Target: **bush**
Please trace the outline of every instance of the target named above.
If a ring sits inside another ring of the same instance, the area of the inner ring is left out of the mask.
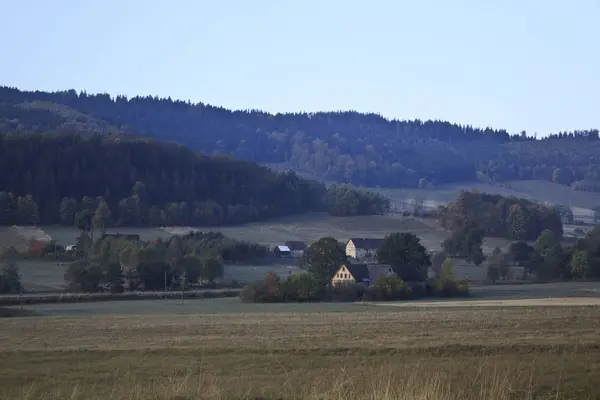
[[[284,291],[285,301],[295,301],[299,302],[308,301],[314,301],[324,298],[324,287],[322,288],[318,281],[309,275],[307,274],[298,274],[289,277],[286,281]]]
[[[468,281],[464,280],[447,279],[445,280],[440,279],[436,281],[435,290],[435,294],[440,297],[464,297],[469,296],[469,286]]]
[[[327,295],[327,299],[332,301],[343,302],[355,301],[363,299],[364,295],[367,290],[367,287],[361,284],[339,284],[335,286],[331,286],[328,291]]]
[[[364,300],[377,301],[405,300],[410,298],[413,290],[399,277],[395,275],[383,275],[378,278],[376,282],[366,290],[363,296]]]
[[[469,295],[469,291],[468,282],[456,280],[453,275],[453,266],[451,260],[448,258],[443,262],[440,276],[434,283],[434,292],[437,296],[444,297],[460,297]]]
[[[7,293],[19,292],[22,288],[20,279],[19,268],[14,260],[5,261],[0,271],[0,293],[4,294]]]
[[[281,279],[276,274],[269,272],[262,281],[253,282],[246,285],[240,293],[240,297],[243,302],[258,302],[262,303],[275,302],[281,302],[285,300],[285,295],[284,286],[281,282]]]

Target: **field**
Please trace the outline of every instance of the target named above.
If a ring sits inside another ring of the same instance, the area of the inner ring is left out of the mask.
[[[23,287],[26,292],[52,292],[63,291],[66,287],[64,279],[64,275],[67,268],[66,264],[58,265],[54,262],[48,261],[22,260],[18,264],[22,278]],[[295,274],[301,271],[291,262],[287,264],[275,265],[226,265],[224,269],[224,277],[221,279],[226,282],[230,282],[235,279],[239,282],[244,282],[261,279],[269,272],[274,272],[284,278],[291,274]]]
[[[441,399],[596,399],[600,392],[594,378],[600,374],[600,308],[580,305],[555,307],[504,307],[480,305],[476,307],[439,306],[423,303],[418,307],[382,307],[347,304],[259,305],[253,310],[240,307],[209,311],[208,300],[196,300],[195,312],[177,312],[187,305],[163,305],[164,312],[157,313],[158,306],[136,315],[113,313],[67,313],[59,316],[7,318],[0,325],[0,398],[5,399],[224,399],[235,398],[352,400]],[[234,299],[221,299],[214,302],[234,302]]]
[[[303,312],[307,311],[318,312],[339,312],[360,311],[364,310],[364,305],[351,303],[320,303],[308,304],[296,303],[274,304],[248,304],[242,303],[236,298],[218,298],[201,300],[187,299],[182,303],[179,299],[170,299],[166,303],[162,300],[138,300],[72,303],[55,303],[27,305],[27,309],[46,316],[95,316],[99,315],[108,316],[166,314],[192,315],[201,314],[261,313],[267,312],[274,313]],[[539,300],[572,298],[585,300],[593,304],[600,300],[600,285],[595,282],[566,282],[562,283],[509,285],[483,285],[471,287],[472,299],[468,300],[459,300],[462,305],[474,305],[473,301],[481,302]],[[400,304],[405,307],[420,307],[430,302],[423,300],[400,303],[385,303],[386,305],[393,304]],[[443,306],[456,303],[447,301],[436,301],[436,306]]]

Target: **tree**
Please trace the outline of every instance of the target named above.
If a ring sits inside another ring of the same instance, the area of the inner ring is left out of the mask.
[[[560,215],[563,222],[564,223],[569,224],[573,224],[574,222],[574,215],[572,210],[570,206],[564,205],[555,205],[554,210]]]
[[[545,256],[549,250],[555,245],[560,244],[553,231],[548,230],[544,230],[541,234],[536,240],[533,244],[533,248],[537,251],[543,256]]]
[[[588,258],[588,251],[578,251],[573,254],[570,266],[571,268],[571,273],[572,277],[577,278],[582,278],[584,279],[589,277],[591,272],[589,263]]]
[[[569,265],[567,261],[568,255],[562,247],[554,232],[545,229],[534,243],[533,246],[539,256],[539,260],[536,264],[535,271],[539,279],[547,279],[566,278],[570,273]]]
[[[103,271],[98,263],[91,263],[86,260],[79,260],[70,264],[66,270],[64,278],[70,288],[73,290],[89,293],[98,291],[101,282],[103,278]]]
[[[510,259],[510,255],[502,252],[499,248],[496,248],[488,261],[487,266],[487,276],[493,283],[501,279],[505,280],[511,277]]]
[[[2,268],[0,272],[0,293],[7,293],[18,292],[22,289],[20,275],[18,265],[14,259],[6,259],[3,263]]]
[[[68,226],[73,226],[75,223],[75,217],[77,213],[77,200],[73,198],[68,198],[66,197],[62,199],[60,206],[60,218],[61,224]]]
[[[525,242],[521,241],[517,241],[510,244],[509,250],[509,254],[511,259],[513,263],[522,266],[524,266],[525,263],[531,259],[531,255],[536,250],[531,246]]]
[[[115,262],[108,262],[102,265],[102,269],[103,277],[102,282],[106,284],[109,288],[112,293],[123,293],[123,276],[122,269],[120,264]]]
[[[76,251],[79,256],[88,257],[91,253],[93,246],[93,242],[87,232],[83,231],[76,240]]]
[[[391,265],[397,275],[404,281],[420,281],[427,279],[427,270],[431,265],[431,261],[424,246],[420,243],[420,239],[415,235],[411,233],[403,233],[397,232],[386,236],[377,252],[377,257],[380,263]]]
[[[299,261],[299,268],[306,270],[311,277],[323,285],[331,280],[333,275],[343,264],[347,262],[347,258],[345,250],[335,238],[331,237],[322,237],[307,248],[303,253]]]
[[[468,283],[457,281],[454,276],[453,266],[452,261],[448,258],[443,262],[440,277],[435,282],[435,292],[442,297],[465,296],[469,294]]]
[[[111,219],[111,213],[107,203],[104,199],[101,199],[93,217],[93,226],[100,229],[101,237],[105,234],[107,225]]]
[[[434,254],[432,258],[432,270],[435,276],[439,278],[441,271],[443,262],[448,258],[448,254],[444,251],[439,251]]]
[[[285,297],[287,301],[312,301],[317,300],[323,296],[323,288],[321,284],[308,274],[301,273],[289,277],[285,283]]]
[[[17,203],[19,220],[19,224],[23,225],[36,224],[39,220],[38,206],[31,195],[25,195],[17,198]]]
[[[527,223],[525,214],[519,204],[515,204],[510,207],[508,216],[507,221],[508,230],[512,237],[518,239],[522,238],[526,232],[526,223]]]
[[[380,275],[374,283],[368,288],[368,292],[373,296],[373,300],[381,300],[383,301],[409,299],[413,290],[397,275]]]
[[[457,257],[465,258],[467,261],[476,265],[480,265],[485,259],[482,249],[483,239],[483,231],[475,226],[474,224],[469,224],[462,227],[453,233],[451,237],[443,242],[443,247],[446,253],[450,254]]]
[[[202,260],[202,265],[201,276],[203,280],[210,282],[214,282],[216,278],[222,277],[224,272],[224,265],[223,260],[219,257],[207,257]]]
[[[185,273],[189,282],[193,284],[194,283],[198,283],[203,274],[203,262],[197,255],[193,254],[191,255],[187,255],[184,257],[182,262],[183,270]]]

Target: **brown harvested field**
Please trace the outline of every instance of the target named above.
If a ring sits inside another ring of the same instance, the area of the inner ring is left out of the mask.
[[[4,319],[0,325],[0,399],[210,399],[251,398],[260,394],[268,399],[376,400],[407,399],[595,399],[600,393],[596,380],[600,373],[600,307],[569,306],[565,307],[491,307],[433,309],[368,307],[359,312],[323,312],[168,315],[93,317],[28,317]]]
[[[565,298],[545,298],[523,299],[492,300],[472,301],[432,301],[414,302],[410,303],[406,302],[400,303],[398,302],[378,303],[375,305],[382,306],[412,308],[431,308],[482,307],[570,307],[575,306],[579,307],[588,306],[600,306],[600,298],[592,297],[569,297]]]

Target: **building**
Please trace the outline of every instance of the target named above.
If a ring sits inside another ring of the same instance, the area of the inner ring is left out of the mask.
[[[381,275],[391,275],[395,274],[390,265],[361,263],[359,264],[347,263],[342,265],[338,271],[334,275],[331,280],[332,286],[343,284],[357,283],[364,284],[368,286],[375,282]]]
[[[346,245],[346,255],[355,259],[359,260],[363,260],[376,259],[377,251],[381,246],[383,242],[383,239],[373,238],[350,238]]]
[[[275,246],[275,247],[273,251],[274,255],[280,257],[291,257],[292,255],[291,251],[289,248],[289,247],[282,245],[284,246]]]
[[[290,250],[292,256],[295,257],[301,257],[303,253],[306,248],[307,247],[305,243],[301,241],[287,241],[285,244]]]

